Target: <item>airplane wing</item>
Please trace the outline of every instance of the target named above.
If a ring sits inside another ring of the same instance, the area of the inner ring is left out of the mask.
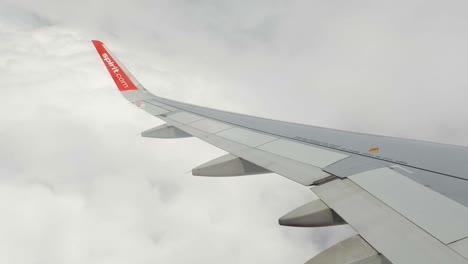
[[[279,121],[222,111],[179,102],[159,97],[148,92],[100,41],[94,40],[93,44],[121,93],[127,100],[148,113],[166,122],[164,125],[142,132],[142,136],[153,138],[173,138],[196,137],[230,153],[192,169],[193,175],[221,177],[267,173],[276,173],[308,187],[320,198],[291,211],[279,219],[279,224],[288,226],[317,227],[348,224],[355,229],[357,235],[338,243],[308,261],[309,264],[330,263],[390,263],[399,264],[432,263],[437,264],[468,263],[468,147],[457,146],[351,132]]]

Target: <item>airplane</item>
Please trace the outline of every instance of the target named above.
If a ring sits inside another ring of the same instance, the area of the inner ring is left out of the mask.
[[[352,132],[280,121],[223,111],[180,102],[156,96],[145,89],[101,41],[93,40],[93,44],[121,94],[137,107],[162,120],[166,124],[141,132],[142,137],[173,139],[177,138],[196,137],[229,153],[194,168],[191,174],[199,176],[223,177],[275,173],[310,188],[319,198],[295,209],[279,218],[279,224],[285,226],[312,227],[322,227],[348,224],[356,231],[356,235],[334,245],[309,260],[307,264],[341,263],[354,264],[416,264],[443,264],[468,263],[468,147]]]

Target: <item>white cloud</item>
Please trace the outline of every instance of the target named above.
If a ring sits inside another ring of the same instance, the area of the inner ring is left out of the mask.
[[[195,139],[167,141],[142,138],[136,135],[141,131],[161,123],[130,105],[116,91],[89,40],[96,38],[104,40],[148,89],[163,96],[223,109],[322,126],[468,145],[467,126],[462,120],[468,113],[463,106],[466,95],[467,41],[465,3],[454,1],[439,7],[435,1],[393,2],[384,6],[369,2],[354,3],[290,1],[122,1],[6,1],[0,3],[0,84],[3,99],[0,108],[0,235],[0,263],[302,263],[323,248],[352,232],[344,227],[338,231],[286,228],[276,225],[277,217],[315,197],[308,189],[275,175],[223,179],[199,178],[183,173],[200,164],[223,153]]]

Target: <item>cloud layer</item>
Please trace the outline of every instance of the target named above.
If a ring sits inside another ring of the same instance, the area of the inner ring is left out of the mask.
[[[128,104],[115,89],[89,40],[96,38],[103,40],[149,90],[166,97],[223,109],[321,126],[458,144],[468,145],[465,101],[468,83],[465,72],[468,67],[466,2],[450,1],[441,6],[438,1],[404,1],[378,5],[371,1],[357,3],[293,1],[145,1],[16,1],[2,0],[0,4],[0,80],[3,101],[0,107],[0,224],[0,263],[302,263],[324,248],[352,233],[349,228],[312,230],[279,227],[276,222],[281,215],[315,198],[308,189],[273,174],[251,177],[220,179],[194,177],[184,172],[224,153],[195,139],[167,141],[141,138],[137,133],[162,123]]]

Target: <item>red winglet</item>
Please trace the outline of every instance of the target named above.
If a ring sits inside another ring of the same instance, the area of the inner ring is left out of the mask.
[[[135,90],[139,90],[136,86],[127,75],[122,67],[118,63],[110,54],[106,49],[104,45],[101,41],[97,40],[92,40],[93,43],[102,60],[104,64],[108,70],[115,83],[120,91]]]

